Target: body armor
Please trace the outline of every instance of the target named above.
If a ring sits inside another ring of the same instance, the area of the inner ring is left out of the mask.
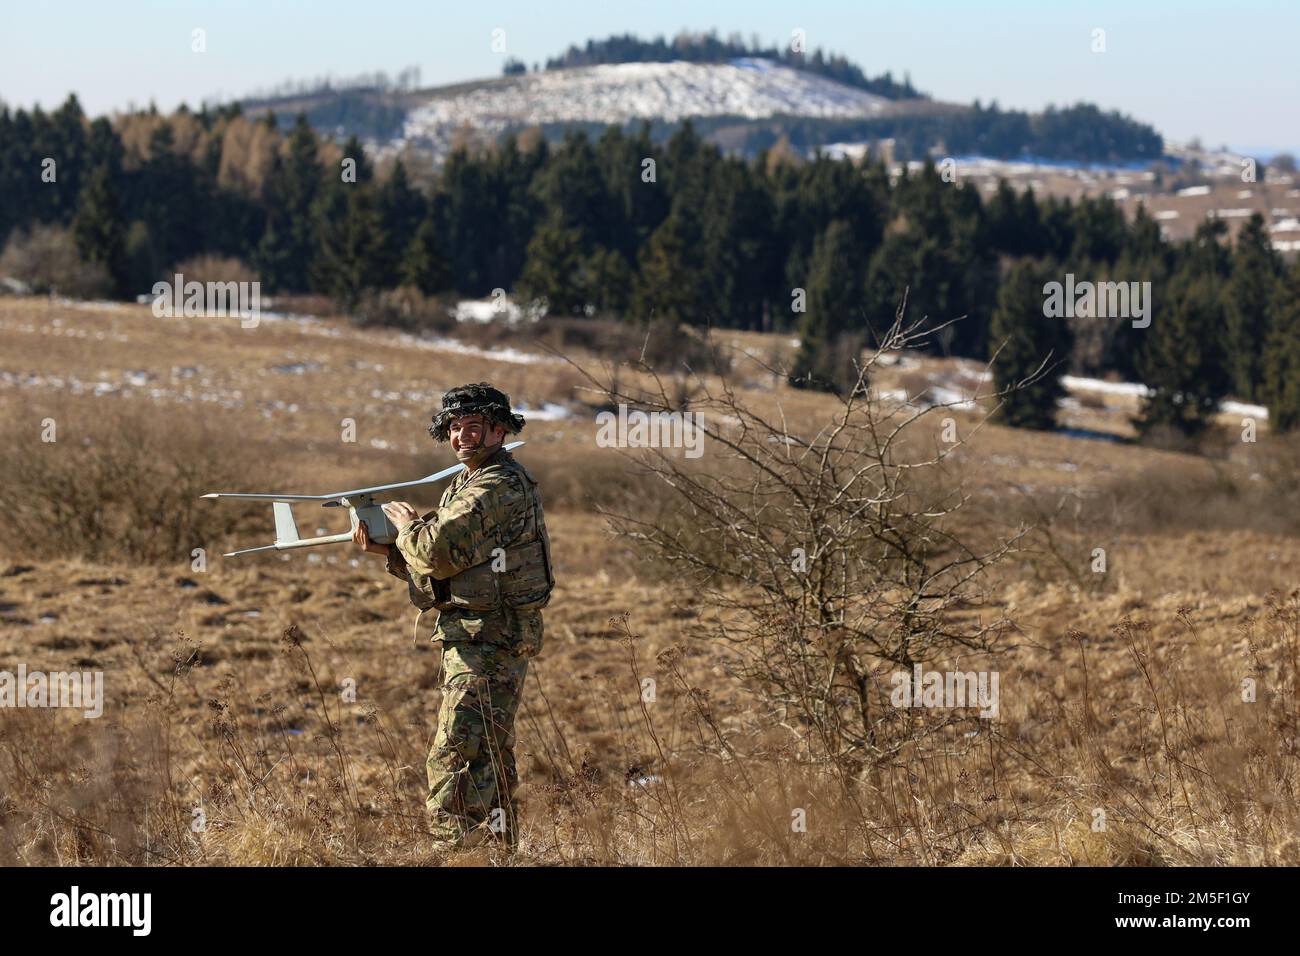
[[[524,487],[526,506],[498,523],[498,539],[492,543],[492,557],[443,580],[408,568],[413,600],[423,609],[489,611],[507,607],[517,610],[538,610],[548,605],[554,585],[549,542],[537,483],[525,467],[503,451],[471,475],[461,477],[447,489],[440,504],[440,509],[448,506],[462,489],[477,480],[499,480],[499,468],[517,477]]]

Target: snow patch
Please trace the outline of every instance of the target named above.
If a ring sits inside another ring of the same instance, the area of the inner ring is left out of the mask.
[[[515,405],[515,411],[524,416],[527,421],[556,421],[572,417],[573,413],[568,407],[555,403],[548,402],[543,404],[541,408],[532,408],[525,404]]]
[[[1062,384],[1071,391],[1099,392],[1104,394],[1119,395],[1134,397],[1146,397],[1150,391],[1143,383],[1110,382],[1097,379],[1065,375],[1061,377]]]
[[[647,117],[675,121],[694,116],[736,115],[756,119],[782,114],[824,118],[862,118],[883,115],[888,105],[887,99],[820,76],[757,58],[743,58],[723,65],[683,62],[610,64],[537,72],[478,85],[462,92],[439,95],[409,113],[405,122],[402,141],[430,146],[438,155],[446,153],[455,130],[465,124],[492,136],[512,126],[575,122],[624,123]]]
[[[1233,401],[1225,401],[1220,404],[1220,411],[1227,414],[1264,419],[1269,417],[1268,410],[1263,406]]]
[[[564,360],[548,356],[525,352],[509,347],[498,347],[490,349],[484,349],[468,345],[451,338],[441,337],[421,338],[408,333],[402,333],[397,339],[404,344],[424,350],[451,352],[466,356],[479,357],[495,361],[517,364],[558,364]]]

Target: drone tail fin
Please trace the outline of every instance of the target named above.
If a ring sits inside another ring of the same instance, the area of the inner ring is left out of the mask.
[[[299,541],[299,535],[295,520],[292,513],[292,507],[289,502],[273,502],[273,508],[277,545],[289,544]]]

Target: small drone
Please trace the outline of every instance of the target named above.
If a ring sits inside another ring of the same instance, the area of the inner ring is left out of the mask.
[[[376,503],[375,496],[388,492],[431,484],[452,476],[464,469],[464,464],[458,464],[417,480],[321,495],[230,493],[211,493],[201,496],[208,499],[231,498],[272,501],[276,538],[274,544],[226,553],[226,557],[273,550],[289,550],[351,541],[353,533],[362,521],[366,523],[370,540],[380,544],[393,543],[398,532],[382,510],[382,502]],[[345,533],[309,538],[300,538],[292,510],[293,502],[321,501],[323,507],[345,507],[349,509],[352,529]],[[525,442],[519,441],[502,446],[508,451],[522,446]]]

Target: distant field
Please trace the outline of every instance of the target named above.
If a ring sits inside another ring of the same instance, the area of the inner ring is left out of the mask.
[[[1130,220],[1141,205],[1156,219],[1166,240],[1187,241],[1206,217],[1220,217],[1227,225],[1232,238],[1254,212],[1262,215],[1276,249],[1289,257],[1300,251],[1300,181],[1293,176],[1279,174],[1268,181],[1242,182],[1239,168],[1231,175],[1213,174],[1204,185],[1171,188],[1172,175],[1166,173],[1164,185],[1157,182],[1152,170],[1066,169],[1020,166],[1014,163],[958,163],[958,177],[977,183],[986,200],[996,191],[999,179],[1005,179],[1018,189],[1032,188],[1037,196],[1054,196],[1078,201],[1082,197],[1109,196],[1116,200]]]
[[[315,492],[421,476],[452,461],[423,431],[443,389],[467,381],[491,381],[528,409],[564,408],[526,426],[519,458],[541,478],[558,574],[542,655],[534,662],[519,726],[524,841],[514,863],[1300,864],[1296,805],[1300,533],[1293,446],[1235,441],[1235,416],[1225,416],[1222,452],[1196,457],[1109,441],[1016,431],[978,422],[979,408],[950,412],[967,443],[946,473],[968,495],[972,535],[1034,524],[1029,550],[996,569],[976,614],[1007,613],[1017,628],[996,662],[1002,676],[1003,710],[995,723],[965,725],[860,773],[849,802],[842,781],[791,751],[787,732],[764,723],[751,690],[730,676],[730,652],[697,599],[609,532],[592,504],[627,508],[660,499],[619,453],[595,446],[598,399],[567,362],[521,341],[505,360],[455,341],[431,343],[327,320],[266,319],[252,330],[234,320],[154,318],[147,308],[0,297],[0,414],[13,460],[36,453],[44,418],[59,422],[59,442],[122,451],[142,423],[196,435],[236,487],[207,487],[204,473],[186,477],[186,488]],[[187,547],[164,559],[86,558],[49,542],[92,532],[76,517],[3,540],[0,573],[0,669],[102,669],[108,706],[98,721],[46,710],[0,710],[0,863],[439,863],[421,841],[424,759],[437,715],[436,650],[411,642],[412,608],[377,559],[343,548],[226,560],[220,552],[270,541],[269,508],[201,541],[209,566],[194,571]],[[895,405],[935,387],[970,395],[986,385],[972,362],[912,358],[885,367],[873,385]],[[812,425],[827,419],[833,400],[789,389],[774,376],[746,367],[736,375],[754,406]],[[1100,394],[1066,413],[1069,426],[1125,437],[1131,396]],[[789,353],[789,337],[726,333],[722,338],[764,359]],[[644,675],[658,677],[658,701],[644,708],[639,692]],[[95,510],[72,475],[73,516]],[[791,807],[808,808],[808,832],[790,832]],[[353,678],[358,700],[344,703],[337,687]],[[157,488],[132,488],[146,513]],[[1258,686],[1257,702],[1242,702],[1243,678]],[[355,423],[356,442],[341,441],[345,418]],[[193,808],[202,807],[207,829],[192,829]],[[1105,549],[1106,572],[1094,572],[1095,548]]]

